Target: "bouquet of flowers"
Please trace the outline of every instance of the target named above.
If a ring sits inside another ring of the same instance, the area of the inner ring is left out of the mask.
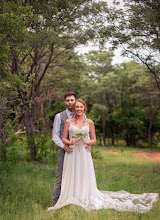
[[[75,139],[79,139],[80,142],[81,138],[86,138],[88,136],[86,134],[78,133],[71,137],[71,138]],[[79,144],[78,142],[78,148],[80,153],[80,151]]]
[[[76,135],[71,137],[74,138],[78,138],[79,140],[83,137],[84,138],[86,138],[87,135],[86,134],[78,133],[76,134],[74,134]]]

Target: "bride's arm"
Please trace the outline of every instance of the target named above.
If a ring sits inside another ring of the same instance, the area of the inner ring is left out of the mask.
[[[96,143],[96,139],[95,128],[94,124],[92,120],[89,120],[90,134],[90,140],[88,140],[85,138],[80,139],[86,144],[88,145],[92,145]]]
[[[67,145],[72,145],[78,142],[78,140],[77,139],[71,140],[73,141],[68,140],[68,133],[70,132],[68,132],[70,124],[70,119],[67,119],[64,125],[64,129],[63,133],[62,142]]]
[[[69,119],[67,119],[64,125],[63,135],[62,139],[63,143],[67,145],[71,145],[71,141],[68,140],[68,132],[69,126],[70,124]]]

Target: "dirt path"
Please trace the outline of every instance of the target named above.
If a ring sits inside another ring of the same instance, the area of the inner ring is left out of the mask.
[[[135,153],[131,153],[135,156],[140,157],[154,161],[160,162],[160,152],[151,152],[153,153],[147,152],[133,152]],[[119,152],[113,151],[115,152],[111,152],[114,154],[119,154]]]
[[[151,153],[147,152],[134,152],[133,155],[138,157],[142,157],[150,160],[160,162],[160,153],[158,152],[159,153],[155,152]]]

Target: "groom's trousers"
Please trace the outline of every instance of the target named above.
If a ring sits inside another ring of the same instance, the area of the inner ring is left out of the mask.
[[[58,165],[56,179],[54,186],[53,193],[52,202],[53,200],[54,205],[56,204],[58,200],[60,195],[61,189],[62,176],[63,166],[65,151],[64,149],[60,148],[59,154],[58,157]]]

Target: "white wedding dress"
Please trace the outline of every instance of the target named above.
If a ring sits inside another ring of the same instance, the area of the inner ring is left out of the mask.
[[[82,207],[88,211],[90,210],[107,209],[114,209],[118,211],[129,211],[134,212],[132,211],[143,213],[149,211],[152,207],[153,203],[157,201],[159,197],[158,193],[131,194],[125,191],[112,192],[110,191],[99,191],[97,188],[95,173],[91,153],[86,151],[84,142],[79,142],[79,144],[72,145],[73,151],[71,154],[65,154],[63,169],[62,181],[61,192],[59,199],[55,205],[55,206],[48,208],[49,211],[58,209],[69,204],[73,204]],[[70,125],[69,130],[69,134],[70,140],[76,133],[82,133],[88,135],[89,133],[89,126],[85,126],[80,129],[73,125]]]

